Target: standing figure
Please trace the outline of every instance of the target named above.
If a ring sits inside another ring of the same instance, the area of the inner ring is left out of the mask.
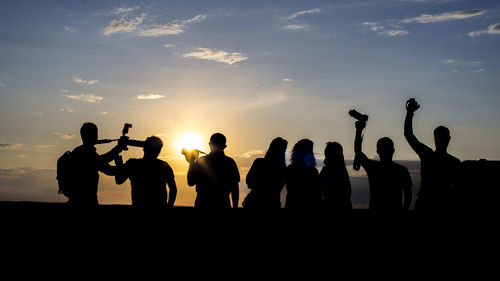
[[[69,195],[69,199],[68,203],[73,206],[80,206],[89,207],[98,205],[98,199],[97,195],[99,178],[99,171],[111,176],[115,174],[116,169],[108,163],[115,159],[126,146],[121,140],[112,150],[105,154],[99,155],[96,151],[95,145],[98,140],[98,128],[94,123],[86,122],[81,127],[80,132],[83,144],[75,148],[72,152],[72,180],[73,186]]]
[[[325,155],[324,166],[320,173],[320,184],[323,196],[325,210],[328,212],[337,213],[349,213],[352,209],[352,204],[350,199],[352,190],[348,174],[345,163],[342,146],[337,142],[328,142],[324,151]]]
[[[319,174],[316,168],[316,160],[313,151],[313,142],[308,139],[302,139],[295,144],[292,150],[291,163],[286,170],[286,186],[287,192],[285,208],[295,210],[309,211],[321,208],[322,202],[322,197],[319,185]]]
[[[257,209],[277,209],[281,208],[280,195],[285,183],[286,164],[285,163],[285,153],[288,142],[282,138],[278,137],[272,141],[266,153],[264,158],[259,158],[255,159],[247,175],[246,180],[249,189],[251,190],[243,202],[243,206],[246,208]]]
[[[173,207],[176,197],[177,189],[173,171],[168,163],[157,158],[164,144],[160,138],[153,136],[146,139],[144,143],[144,154],[142,159],[129,159],[124,165],[121,161],[121,157],[117,162],[117,172],[115,176],[115,182],[120,185],[130,178],[131,186],[131,190],[132,206],[142,208],[156,208]],[[169,193],[167,193],[166,184],[169,188]]]
[[[412,182],[407,168],[394,162],[392,159],[395,151],[393,141],[387,137],[383,137],[377,141],[377,153],[381,161],[371,160],[362,152],[362,132],[366,125],[366,121],[356,121],[356,133],[354,145],[355,153],[360,165],[364,168],[367,174],[369,182],[370,194],[369,208],[376,213],[393,215],[408,209],[411,203],[412,197]]]
[[[203,209],[224,209],[231,208],[231,200],[232,202],[232,207],[238,209],[239,193],[239,185],[240,177],[237,165],[233,159],[225,155],[224,150],[226,147],[226,137],[220,133],[216,133],[211,136],[209,144],[211,152],[208,155],[198,158],[199,151],[195,150],[191,153],[186,153],[185,156],[190,165],[187,174],[188,186],[196,186],[196,190],[197,194],[195,202],[195,207]]]
[[[429,147],[419,141],[413,132],[412,120],[415,112],[420,106],[414,99],[409,99],[406,104],[406,108],[407,112],[404,124],[404,135],[409,144],[419,157],[421,161],[421,185],[417,196],[417,200],[415,206],[416,211],[424,213],[438,213],[445,214],[450,207],[450,198],[453,191],[454,180],[461,161],[448,153],[447,150],[451,138],[449,129],[443,126],[438,126],[434,131],[434,141],[436,149],[434,151]]]

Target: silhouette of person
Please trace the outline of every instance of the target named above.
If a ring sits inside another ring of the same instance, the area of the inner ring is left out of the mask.
[[[300,139],[294,146],[292,150],[291,163],[286,170],[286,187],[287,191],[285,208],[293,210],[311,211],[321,208],[322,202],[322,197],[319,185],[319,174],[316,168],[316,160],[313,151],[313,142],[308,139]]]
[[[360,164],[365,170],[367,174],[369,182],[370,194],[369,208],[376,213],[383,214],[397,214],[408,209],[411,203],[412,197],[412,183],[410,175],[407,168],[392,161],[395,150],[393,141],[387,137],[383,137],[377,141],[377,153],[381,161],[371,160],[362,152],[362,132],[366,125],[366,121],[355,121],[356,133],[354,145],[355,154]]]
[[[414,99],[409,99],[406,104],[407,113],[405,118],[404,127],[404,135],[409,144],[419,157],[421,161],[421,185],[417,195],[415,209],[417,212],[430,213],[445,213],[450,206],[449,200],[453,190],[454,178],[460,166],[460,160],[448,153],[447,148],[451,139],[450,133],[449,129],[443,126],[438,126],[434,131],[435,151],[419,141],[413,132],[413,126],[412,124],[414,113],[420,106]]]
[[[237,165],[233,159],[225,155],[224,150],[226,147],[226,137],[220,133],[215,133],[211,136],[209,144],[211,152],[208,155],[198,158],[198,151],[194,150],[192,154],[186,154],[185,156],[190,165],[187,174],[188,186],[196,186],[197,195],[195,201],[195,207],[203,209],[226,209],[231,207],[230,196],[233,208],[238,208],[239,194],[239,185],[240,177]]]
[[[328,142],[324,150],[325,156],[324,164],[325,164],[320,173],[320,185],[323,196],[324,206],[327,211],[335,213],[345,213],[352,210],[352,204],[350,199],[352,190],[348,174],[345,163],[342,146],[337,142]]]
[[[98,205],[98,199],[97,195],[99,176],[98,171],[111,176],[115,174],[117,168],[107,164],[119,155],[119,153],[127,146],[120,140],[118,143],[111,151],[100,156],[96,151],[95,145],[98,139],[98,129],[96,125],[87,121],[81,127],[80,132],[83,144],[75,148],[72,152],[75,179],[72,181],[75,185],[68,202],[70,205],[75,206],[89,207]]]
[[[277,209],[281,208],[280,193],[284,186],[285,182],[286,165],[285,160],[285,153],[288,143],[287,141],[280,137],[273,139],[264,157],[255,159],[247,175],[246,180],[249,189],[251,190],[243,202],[243,206],[246,208],[261,209]]]
[[[160,138],[153,136],[147,138],[144,143],[144,154],[142,159],[130,159],[123,165],[121,158],[115,159],[117,166],[117,171],[115,177],[115,182],[120,185],[130,178],[132,206],[143,208],[156,208],[173,207],[176,198],[177,188],[173,171],[168,163],[159,159],[158,156],[163,146],[163,143]],[[169,191],[167,194],[166,186],[168,184]]]

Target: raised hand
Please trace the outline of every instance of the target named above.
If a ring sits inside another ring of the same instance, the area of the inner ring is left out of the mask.
[[[412,113],[419,109],[420,105],[419,105],[414,98],[410,98],[406,103],[406,108],[407,112]]]

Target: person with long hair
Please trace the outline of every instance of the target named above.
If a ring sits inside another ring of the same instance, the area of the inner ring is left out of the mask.
[[[308,139],[302,139],[294,145],[292,150],[291,163],[287,168],[286,173],[286,186],[287,192],[285,208],[289,209],[302,210],[306,211],[320,208],[322,204],[322,198],[321,191],[319,187],[319,174],[316,168],[316,160],[313,151],[313,142]]]
[[[250,191],[243,201],[243,208],[260,209],[274,209],[281,208],[280,194],[285,184],[285,173],[286,169],[285,158],[285,153],[288,143],[287,141],[280,137],[276,137],[271,143],[264,157],[255,159],[246,177],[246,182]]]
[[[328,142],[324,151],[325,155],[324,166],[320,173],[320,185],[323,197],[325,210],[330,212],[339,213],[347,213],[352,210],[352,204],[350,199],[352,191],[348,173],[346,168],[342,145],[337,142]]]

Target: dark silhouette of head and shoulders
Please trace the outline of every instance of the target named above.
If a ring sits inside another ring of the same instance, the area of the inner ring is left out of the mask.
[[[238,184],[240,180],[238,168],[235,161],[230,157],[226,156],[224,151],[226,147],[226,137],[220,133],[214,133],[211,137],[209,142],[210,152],[208,155],[198,158],[198,154],[196,150],[193,158],[192,154],[186,154],[186,159],[190,165],[188,171],[187,178],[189,186],[196,186],[197,196],[195,202],[195,207],[207,209],[226,209],[231,207],[238,208],[239,194],[239,188]]]
[[[321,189],[326,210],[342,212],[352,210],[352,204],[350,199],[352,191],[348,173],[346,168],[342,145],[337,142],[328,142],[324,150],[325,158],[324,162],[325,166],[321,169],[320,176]]]
[[[418,140],[413,131],[413,119],[414,113],[421,107],[413,98],[407,101],[406,108],[407,112],[404,125],[404,135],[409,144],[419,157],[421,161],[421,183],[415,207],[416,210],[427,212],[436,212],[440,213],[447,212],[450,206],[450,201],[455,178],[461,161],[447,152],[451,137],[450,130],[444,126],[439,126],[434,129],[434,135],[435,151]]]
[[[98,128],[94,123],[86,122],[81,126],[80,133],[83,144],[75,148],[72,152],[72,177],[75,177],[72,181],[74,186],[68,201],[71,205],[80,206],[94,206],[98,205],[98,200],[97,196],[99,177],[98,171],[102,172],[108,175],[114,175],[115,171],[114,167],[108,164],[123,150],[123,144],[120,143],[107,153],[99,155],[95,147],[98,139]]]
[[[157,159],[163,146],[163,143],[160,138],[153,136],[145,140],[143,149],[144,153],[143,158],[135,159],[130,159],[123,165],[117,164],[118,168],[115,177],[116,184],[121,184],[130,178],[132,206],[143,208],[150,208],[173,207],[176,197],[177,189],[173,171],[169,164],[163,160]],[[166,188],[168,184],[169,193]]]
[[[370,159],[361,151],[362,135],[362,131],[367,123],[363,121],[356,121],[355,153],[358,160],[367,173],[370,191],[370,195],[369,208],[376,212],[390,214],[396,214],[409,208],[412,198],[412,193],[411,189],[412,183],[410,175],[407,168],[393,161],[393,157],[395,150],[393,141],[388,137],[379,138],[376,145],[380,161]]]
[[[288,142],[280,137],[273,139],[264,157],[255,159],[246,177],[246,181],[247,185],[250,190],[243,203],[244,208],[263,209],[275,209],[281,207],[280,194],[284,186],[285,182],[286,163],[285,162],[285,154]]]
[[[312,210],[318,209],[321,207],[322,201],[321,191],[319,185],[319,174],[316,168],[316,161],[313,150],[313,142],[308,139],[300,139],[294,146],[292,150],[291,161],[290,165],[286,168],[286,188],[287,192],[285,208],[289,209]]]

